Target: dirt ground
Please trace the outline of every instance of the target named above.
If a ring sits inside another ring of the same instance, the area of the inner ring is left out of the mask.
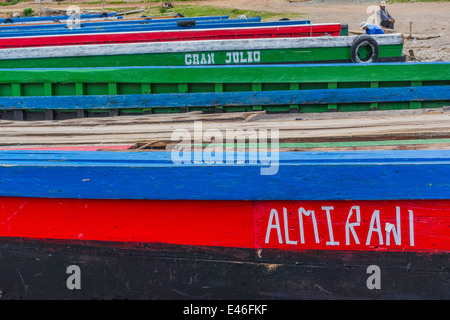
[[[438,2],[432,3],[428,2],[400,3],[388,4],[387,9],[396,20],[395,30],[406,35],[410,35],[410,22],[412,22],[412,39],[405,40],[404,53],[406,54],[412,49],[416,58],[420,61],[450,61],[450,25],[449,20],[450,2]],[[323,23],[332,22],[347,23],[350,30],[359,30],[360,22],[367,20],[372,13],[366,10],[372,5],[377,5],[378,1],[371,1],[361,0],[357,2],[348,0],[247,0],[199,0],[201,1],[183,2],[179,4],[188,4],[207,5],[246,10],[266,11],[284,13],[298,13],[298,19],[309,19],[313,23]],[[54,4],[19,3],[18,5],[1,7],[0,14],[10,13],[14,11],[21,12],[24,7],[30,6],[34,8],[41,6],[52,7],[58,9],[62,9],[70,4],[76,4],[75,0],[58,5]],[[144,4],[131,2],[127,4],[109,4],[104,7],[140,7]],[[83,9],[102,9],[102,5],[89,5],[77,4]],[[422,39],[424,36],[439,36],[431,39]],[[157,5],[153,3],[153,7]]]

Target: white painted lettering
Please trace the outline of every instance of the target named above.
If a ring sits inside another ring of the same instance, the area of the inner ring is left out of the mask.
[[[360,244],[358,237],[354,229],[355,226],[360,226],[361,217],[360,214],[360,207],[358,206],[352,206],[350,210],[347,219],[345,227],[346,245],[350,245],[350,231],[352,234],[356,244]],[[356,222],[350,223],[349,222],[353,214],[353,211],[357,212],[356,213]]]
[[[215,64],[214,59],[214,53],[210,53],[209,55],[208,53],[208,64]]]
[[[326,212],[328,227],[330,239],[330,241],[325,243],[327,244],[325,245],[339,245],[339,242],[335,241],[334,239],[332,226],[331,217],[330,211],[335,209],[334,208],[333,206],[322,206],[322,210],[325,210]]]
[[[401,232],[400,211],[400,207],[396,207],[396,228],[394,225],[390,223],[386,223],[385,229],[386,233],[386,245],[390,245],[390,234],[392,233],[396,245],[401,245]]]
[[[253,59],[252,55],[253,57],[253,53],[252,51],[248,51],[247,54],[247,58],[249,63],[253,63]]]
[[[383,243],[383,239],[381,227],[380,218],[380,212],[379,210],[375,210],[372,215],[370,223],[370,227],[367,238],[366,245],[370,245],[371,240],[372,232],[375,231],[378,233],[379,239],[379,244],[382,245]],[[376,221],[377,226],[378,227],[374,228],[374,224]]]
[[[311,216],[313,224],[315,238],[315,242],[319,244],[319,237],[318,232],[317,223],[314,210],[311,210],[307,211],[302,207],[298,209],[299,222],[300,234],[300,239],[302,244],[306,243],[305,242],[304,231],[303,219],[303,215],[308,216],[312,215]]]
[[[254,63],[255,62],[260,62],[260,51],[254,51],[253,56]]]
[[[247,61],[246,57],[245,59],[244,56],[244,52],[240,52],[240,62],[242,63],[246,63]]]
[[[413,212],[412,210],[408,210],[409,214],[409,221],[410,239],[410,246],[414,246],[415,245],[414,240],[414,226],[413,219],[414,221]]]
[[[270,237],[270,233],[272,229],[276,229],[278,237],[278,241],[281,245],[283,243],[280,225],[278,214],[278,212],[274,209],[272,209],[270,213],[270,215],[267,230],[266,234],[265,243],[269,243]],[[275,224],[273,224],[273,220],[275,217]]]
[[[190,54],[186,54],[185,57],[185,64],[188,65],[192,65],[192,55]]]
[[[285,234],[286,244],[291,244],[296,245],[297,243],[297,241],[293,241],[289,239],[289,234],[288,217],[288,213],[286,208],[283,208],[284,224]]]
[[[201,54],[201,59],[200,64],[204,65],[207,64],[206,56],[205,54]]]
[[[198,65],[199,63],[199,56],[198,54],[194,54],[192,55],[193,61],[193,65]]]
[[[226,63],[228,64],[232,62],[231,54],[232,56],[231,52],[227,52],[226,54],[226,58],[225,63]]]
[[[233,57],[233,62],[235,63],[239,63],[239,52],[234,52],[232,53]]]

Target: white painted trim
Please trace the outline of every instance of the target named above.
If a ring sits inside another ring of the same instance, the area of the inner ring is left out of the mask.
[[[350,47],[357,36],[347,36],[333,37],[329,36],[327,37],[274,38],[214,40],[186,41],[180,41],[116,44],[92,45],[68,46],[40,47],[1,49],[0,60],[23,59],[69,57],[127,55],[134,55],[158,53],[208,52],[221,51],[287,49],[325,48],[330,47]],[[403,43],[403,38],[401,34],[393,34],[389,35],[377,35],[372,37],[381,45],[398,45]]]

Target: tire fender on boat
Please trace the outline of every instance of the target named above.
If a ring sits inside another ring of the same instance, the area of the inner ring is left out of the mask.
[[[356,37],[351,46],[350,53],[351,57],[351,61],[354,63],[371,63],[377,60],[379,52],[379,47],[377,42],[374,38],[369,35],[364,34]],[[372,49],[372,53],[369,57],[365,59],[361,59],[358,54],[358,51],[361,46],[368,46]]]

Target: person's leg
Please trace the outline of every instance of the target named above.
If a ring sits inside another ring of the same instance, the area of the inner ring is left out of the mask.
[[[394,29],[394,23],[390,22],[387,20],[381,22],[381,26],[388,29]]]
[[[385,28],[388,28],[390,23],[389,21],[385,20],[381,22],[381,26]]]

